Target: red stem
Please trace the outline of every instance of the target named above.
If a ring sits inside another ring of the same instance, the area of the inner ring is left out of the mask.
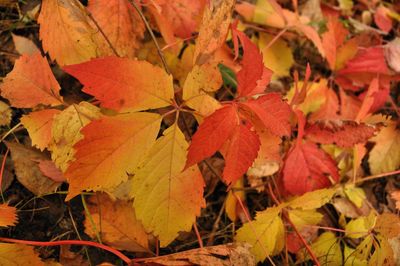
[[[69,245],[83,245],[96,247],[107,251],[114,254],[122,260],[129,265],[130,265],[131,261],[132,260],[119,251],[108,246],[98,243],[89,241],[79,240],[66,240],[47,242],[35,241],[23,240],[15,239],[0,237],[0,241],[5,242],[23,244],[37,246],[48,246]]]

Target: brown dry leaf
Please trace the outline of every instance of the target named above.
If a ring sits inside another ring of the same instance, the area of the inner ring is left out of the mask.
[[[86,266],[90,265],[90,263],[84,259],[82,255],[81,254],[70,251],[70,245],[61,245],[60,248],[60,253],[59,260],[61,265],[64,266]]]
[[[18,181],[23,185],[29,190],[36,195],[41,195],[51,193],[53,193],[61,183],[54,182],[54,181],[43,175],[39,168],[39,167],[35,160],[47,160],[48,158],[42,153],[37,150],[30,148],[18,143],[6,142],[7,147],[11,150],[11,157],[14,164],[15,171]]]
[[[43,0],[40,14],[38,20],[40,27],[40,38],[42,42],[43,49],[49,53],[51,59],[56,60],[59,65],[65,65],[81,63],[90,59],[113,54],[106,41],[87,14],[84,6],[77,0]]]
[[[363,202],[361,208],[357,208],[354,203],[352,203],[349,199],[340,197],[338,198],[334,198],[332,201],[333,206],[335,207],[338,212],[350,218],[357,218],[362,216],[366,216],[370,213],[371,209],[370,204],[367,203],[365,199]]]
[[[15,47],[16,50],[20,55],[25,54],[32,55],[36,53],[36,52],[40,52],[40,51],[34,43],[29,39],[25,37],[13,34],[11,34]]]
[[[16,244],[0,243],[0,266],[23,266],[27,265],[38,266],[45,266],[45,264],[34,251],[34,247],[20,244]]]
[[[6,204],[0,204],[0,227],[14,226],[17,223],[18,219],[16,211],[17,211],[15,207],[9,206]]]
[[[0,126],[5,126],[10,124],[12,116],[12,111],[9,105],[2,101],[0,101]]]
[[[252,266],[256,265],[254,257],[250,252],[248,245],[236,244],[231,243],[229,244],[195,249],[164,256],[154,258],[144,259],[140,262],[137,262],[138,265],[149,265],[172,266],[188,266],[192,265],[201,266],[230,266],[234,265],[241,266]]]
[[[131,202],[119,200],[114,201],[106,194],[99,193],[97,196],[92,196],[88,202],[88,206],[91,217],[86,216],[84,224],[86,233],[93,238],[96,238],[96,231],[100,233],[100,236],[103,242],[115,248],[135,252],[149,252],[148,245],[148,237],[141,223],[136,218],[134,209]],[[94,229],[91,220],[95,223],[95,227]]]
[[[222,46],[226,39],[226,37],[231,20],[231,16],[236,0],[225,0],[215,1],[215,0],[210,3],[212,4],[206,6],[200,26],[199,33],[196,43],[193,60],[194,64],[201,65],[208,61],[216,50]]]
[[[90,0],[88,4],[88,11],[90,11],[92,15],[116,50],[119,56],[134,58],[136,49],[140,46],[140,42],[144,35],[144,31],[145,29],[144,24],[139,15],[129,2],[128,0]]]

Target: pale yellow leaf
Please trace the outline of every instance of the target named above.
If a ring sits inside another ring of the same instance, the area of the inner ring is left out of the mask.
[[[205,206],[205,202],[203,198],[203,193],[204,181],[197,165],[190,167],[182,172],[186,161],[188,144],[183,134],[176,123],[163,132],[163,136],[159,138],[147,154],[138,169],[133,178],[132,193],[134,200],[133,204],[136,212],[137,218],[141,220],[146,230],[152,233],[158,237],[162,247],[165,247],[177,237],[179,231],[189,231],[194,223],[196,218],[200,213],[200,209]]]
[[[322,220],[323,216],[323,215],[314,209],[312,210],[307,210],[296,209],[288,211],[289,217],[290,219],[296,227],[296,228],[300,230],[308,225],[316,225]]]
[[[334,195],[336,191],[333,187],[329,189],[322,189],[309,192],[305,193],[305,194],[290,201],[288,204],[291,208],[299,208],[305,210],[309,210],[316,209],[324,205],[330,201]]]
[[[51,131],[52,137],[52,141],[49,146],[49,151],[50,149],[52,159],[57,167],[64,172],[67,168],[70,162],[74,157],[75,151],[73,147],[77,142],[83,138],[83,136],[80,132],[81,128],[88,124],[91,121],[99,118],[101,114],[99,108],[87,102],[84,101],[78,104],[73,104],[54,117],[54,119]]]

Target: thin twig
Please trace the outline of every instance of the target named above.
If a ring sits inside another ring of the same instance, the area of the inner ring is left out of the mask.
[[[155,45],[157,49],[158,54],[161,60],[163,65],[166,72],[170,75],[171,73],[168,66],[162,51],[152,30],[148,22],[143,13],[135,2],[134,0],[128,0],[129,2],[135,9],[141,18]]]
[[[202,239],[198,229],[197,226],[196,221],[195,223],[194,221],[193,226],[196,236],[197,237],[200,248],[203,248],[204,247]]]
[[[400,170],[395,170],[397,171],[393,171],[380,174],[368,176],[364,178],[360,179],[359,179],[354,183],[356,184],[361,183],[366,181],[370,181],[372,180],[381,178],[393,175],[400,174]]]

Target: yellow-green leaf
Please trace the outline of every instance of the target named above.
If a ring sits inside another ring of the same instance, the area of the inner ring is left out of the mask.
[[[296,227],[297,228],[301,230],[304,227],[308,225],[315,225],[319,223],[322,220],[323,216],[322,214],[315,210],[306,210],[294,209],[296,210],[292,210],[288,211],[289,217],[290,219]]]
[[[291,208],[299,208],[305,210],[309,210],[316,209],[324,205],[329,202],[334,195],[336,191],[336,190],[332,188],[330,189],[323,189],[317,190],[310,192],[308,192],[301,196],[294,199],[288,203]]]
[[[133,203],[137,217],[143,224],[146,230],[152,233],[158,237],[161,246],[165,247],[177,237],[179,231],[189,231],[194,223],[196,218],[200,213],[200,209],[205,206],[205,202],[203,198],[203,193],[204,181],[197,165],[191,167],[183,171],[186,160],[188,144],[183,134],[176,123],[163,132],[163,136],[159,138],[147,154],[133,177],[132,188]]]
[[[284,226],[280,214],[282,206],[268,208],[264,211],[257,213],[255,220],[248,223],[238,230],[235,240],[239,242],[245,242],[252,245],[251,251],[255,256],[257,261],[264,261],[267,256],[272,256],[278,254],[283,249],[284,241]]]
[[[375,225],[376,221],[376,217],[374,213],[372,211],[369,216],[363,217],[358,218],[350,221],[345,227],[346,232],[346,236],[350,238],[360,238],[366,236],[369,232]]]

